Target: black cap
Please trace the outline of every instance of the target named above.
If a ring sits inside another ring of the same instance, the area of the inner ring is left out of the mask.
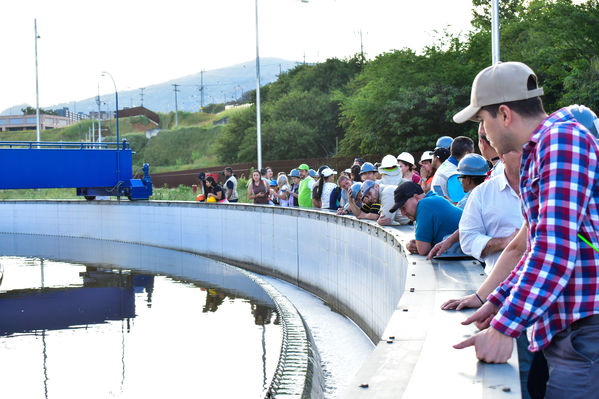
[[[390,212],[394,212],[404,205],[406,201],[414,196],[414,195],[423,194],[423,189],[417,184],[411,181],[409,181],[401,184],[395,189],[394,194],[395,205],[388,211]]]
[[[440,159],[441,161],[442,162],[449,158],[450,154],[450,150],[446,148],[442,147],[437,147],[433,152],[433,157],[436,157]]]

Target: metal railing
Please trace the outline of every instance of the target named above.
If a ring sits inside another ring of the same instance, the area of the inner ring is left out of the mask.
[[[116,149],[125,150],[130,149],[129,143],[124,139],[122,143],[114,142],[103,142],[99,143],[83,142],[50,142],[44,141],[40,142],[36,141],[0,141],[0,149],[4,148],[13,149],[78,149],[82,150],[89,149]]]

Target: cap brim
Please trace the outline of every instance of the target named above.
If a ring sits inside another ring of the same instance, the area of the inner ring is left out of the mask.
[[[455,122],[460,124],[471,120],[474,121],[474,118],[481,108],[482,107],[473,106],[471,103],[470,105],[458,113],[453,116],[454,123]]]
[[[392,213],[396,212],[403,204],[394,203],[396,204],[388,210],[390,211],[388,212]]]

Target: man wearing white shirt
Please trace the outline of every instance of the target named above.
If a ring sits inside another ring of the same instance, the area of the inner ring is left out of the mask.
[[[521,156],[521,152],[512,151],[502,156],[505,167],[504,172],[488,180],[473,190],[467,203],[459,224],[459,235],[460,245],[464,253],[486,262],[485,273],[489,275],[501,253],[514,236],[523,223],[519,194],[519,171]]]
[[[478,129],[478,144],[481,155],[488,161],[492,164],[492,166],[488,174],[488,178],[494,177],[503,173],[504,169],[503,163],[500,159],[499,155],[495,149],[491,146],[484,129],[483,123],[481,122]]]
[[[448,178],[457,173],[457,167],[460,160],[466,155],[473,152],[474,142],[468,137],[460,136],[453,140],[450,150],[451,154],[449,158],[439,167],[434,176],[431,184],[432,188],[437,194],[445,197],[449,197],[447,186]]]

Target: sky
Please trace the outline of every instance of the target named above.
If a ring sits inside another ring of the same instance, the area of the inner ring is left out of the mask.
[[[131,90],[207,70],[233,65],[256,59],[256,35],[255,0],[149,0],[55,1],[29,0],[4,0],[0,8],[4,20],[0,25],[3,58],[0,76],[0,112],[10,107],[26,103],[35,106],[35,48],[34,19],[37,19],[38,41],[39,107],[46,107],[63,102],[71,102],[115,91],[109,77],[100,77],[103,70],[111,73],[119,91]],[[277,57],[294,61],[319,62],[331,57],[346,58],[360,52],[360,30],[365,54],[370,59],[384,52],[408,47],[417,51],[434,42],[437,33],[446,29],[453,33],[466,32],[470,29],[471,0],[258,0],[259,38],[260,57]]]

